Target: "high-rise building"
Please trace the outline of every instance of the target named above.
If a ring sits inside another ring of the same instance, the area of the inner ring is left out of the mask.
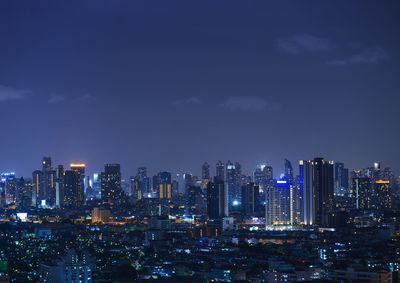
[[[145,167],[139,167],[137,171],[137,175],[139,178],[143,177],[147,177],[147,168]]]
[[[42,170],[43,178],[42,176],[43,187],[42,194],[40,197],[40,201],[42,205],[50,205],[51,203],[51,196],[52,190],[50,177],[51,165],[51,158],[49,157],[43,157],[42,164]]]
[[[62,202],[64,207],[75,208],[76,208],[80,207],[83,203],[83,189],[81,183],[81,177],[79,172],[75,170],[66,170],[64,173],[64,197]]]
[[[0,185],[1,193],[2,197],[1,195],[3,205],[6,204],[6,205],[13,204],[16,202],[17,193],[16,186],[16,180],[15,173],[13,172],[8,172],[6,173],[1,173]]]
[[[242,186],[241,199],[242,215],[245,217],[257,216],[259,212],[260,206],[260,204],[259,185],[253,182],[250,182],[245,185]]]
[[[34,190],[32,202],[33,202],[35,206],[39,206],[41,204],[41,200],[43,200],[44,196],[43,178],[43,174],[42,171],[38,170],[37,170],[32,173],[32,183],[34,186]]]
[[[379,180],[374,182],[374,195],[373,200],[372,202],[375,209],[380,210],[384,210],[391,209],[392,207],[392,193],[390,181],[386,181],[381,179]]]
[[[266,208],[266,225],[287,225],[291,224],[290,213],[291,204],[290,193],[290,183],[286,180],[282,179],[275,182],[274,188],[271,188],[266,196],[266,202],[270,203]]]
[[[304,222],[307,225],[315,225],[324,226],[329,225],[333,209],[334,174],[333,166],[334,167],[333,161],[328,162],[321,158],[315,158],[313,161],[301,160],[299,169],[300,175],[299,179],[300,187],[300,192],[303,196]]]
[[[56,170],[55,196],[55,205],[56,207],[60,207],[63,205],[64,195],[64,170],[63,165],[58,165]]]
[[[215,177],[213,182],[208,183],[207,192],[207,215],[209,219],[220,219],[224,217],[228,216],[229,213],[228,208],[228,198],[226,190],[224,180],[219,177]]]
[[[335,192],[334,190],[335,195],[342,196],[347,194],[348,193],[349,181],[349,176],[348,169],[344,167],[344,163],[338,162],[336,164],[335,162],[334,176],[335,188]]]
[[[209,181],[210,179],[210,166],[206,161],[202,166],[202,181],[206,181],[205,180]]]
[[[285,179],[289,182],[289,185],[292,185],[293,183],[293,168],[290,161],[287,159],[285,159],[284,162],[285,171],[284,175]]]
[[[372,207],[372,203],[373,193],[371,185],[371,179],[367,177],[361,177],[357,176],[352,179],[352,196],[355,200],[354,205],[356,209],[371,209]]]
[[[124,201],[123,196],[123,192],[121,186],[121,177],[120,164],[105,164],[105,170],[101,174],[101,198],[103,203],[116,204],[120,203]]]
[[[234,165],[230,160],[226,164],[226,183],[228,195],[229,204],[231,205],[235,203],[239,203],[241,198],[241,166],[237,161]]]
[[[71,163],[70,165],[70,169],[78,172],[80,176],[80,179],[82,190],[84,194],[84,200],[85,202],[86,195],[86,191],[88,184],[88,178],[85,173],[86,165],[82,163]]]
[[[223,162],[219,160],[216,164],[216,177],[218,177],[223,180],[225,180],[225,166]]]

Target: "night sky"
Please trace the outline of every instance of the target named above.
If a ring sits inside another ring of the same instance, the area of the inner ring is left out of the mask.
[[[77,161],[87,163],[88,172],[101,171],[104,163],[120,163],[124,177],[135,174],[137,166],[147,166],[151,174],[159,170],[200,174],[201,163],[209,161],[214,175],[217,159],[242,162],[243,172],[251,172],[257,164],[266,163],[274,166],[276,178],[282,170],[284,157],[290,159],[297,173],[298,160],[320,156],[342,162],[351,169],[370,166],[375,161],[382,161],[383,166],[391,166],[398,172],[400,165],[399,139],[400,67],[400,1],[179,1],[0,1],[0,119],[2,128],[0,142],[0,172],[15,170],[18,176],[30,176],[33,170],[40,169],[42,156],[51,156],[55,165]]]

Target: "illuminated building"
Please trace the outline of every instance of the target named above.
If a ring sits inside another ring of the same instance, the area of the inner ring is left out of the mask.
[[[64,173],[64,192],[63,205],[64,207],[75,208],[80,207],[83,203],[83,190],[81,182],[81,177],[80,173],[76,170],[66,170]]]
[[[40,200],[42,199],[44,194],[43,191],[44,189],[42,179],[43,181],[43,176],[42,171],[38,170],[37,170],[32,173],[32,183],[34,186],[34,191],[32,201],[35,206],[37,206],[40,204]]]
[[[228,161],[226,164],[226,183],[228,195],[229,204],[231,205],[235,202],[240,202],[241,196],[241,166],[237,161],[234,165],[232,162]]]
[[[105,223],[111,221],[111,214],[110,210],[106,209],[101,209],[97,207],[95,207],[92,211],[91,218],[92,216],[92,223],[100,222]]]
[[[163,182],[159,183],[158,193],[158,197],[161,199],[171,199],[172,197],[172,184],[165,181],[161,181]]]
[[[279,180],[275,182],[275,186],[269,190],[269,194],[265,197],[269,204],[268,209],[266,209],[266,225],[287,225],[291,224],[290,217],[290,210],[291,206],[290,195],[290,183],[286,180]]]
[[[85,171],[86,165],[82,163],[71,163],[70,165],[70,169],[78,172],[80,176],[80,180],[83,193],[83,199],[85,202],[85,198],[87,186],[88,182],[87,177],[85,174]]]
[[[43,188],[42,193],[39,197],[40,201],[41,204],[50,205],[51,203],[51,194],[52,192],[50,171],[51,173],[51,158],[49,157],[43,157],[42,164],[42,170],[43,178],[42,176]]]
[[[55,205],[56,207],[60,207],[63,205],[64,195],[64,170],[63,165],[58,165],[56,170],[55,179],[56,177],[55,184]]]
[[[0,183],[2,197],[3,201],[2,202],[7,205],[10,204],[14,203],[16,200],[16,181],[15,174],[14,172],[10,172],[8,173],[2,173],[0,177],[1,178]]]
[[[241,199],[242,215],[246,217],[253,216],[257,216],[259,212],[260,204],[260,200],[259,185],[258,185],[253,182],[246,183],[248,184],[242,186]]]
[[[384,210],[391,209],[392,207],[392,194],[391,190],[390,181],[380,180],[374,182],[374,190],[373,205],[375,209],[380,210]]]
[[[314,221],[314,213],[313,192],[313,183],[312,185],[313,177],[313,165],[312,167],[313,162],[309,160],[299,160],[299,181],[300,193],[303,198],[303,221],[305,225],[313,225]]]
[[[108,203],[112,204],[119,203],[123,201],[123,193],[121,187],[121,179],[120,164],[105,164],[105,170],[101,174],[101,198],[104,203]]]
[[[336,162],[334,168],[334,172],[335,192],[334,190],[335,195],[337,195],[341,196],[345,195],[348,191],[349,182],[348,169],[344,167],[344,163],[338,162]]]
[[[358,209],[371,209],[372,207],[372,203],[373,193],[370,178],[366,177],[355,177],[357,178],[353,178],[352,189],[352,195],[355,200],[355,208]]]
[[[207,215],[209,219],[219,219],[228,216],[229,212],[228,207],[228,196],[226,190],[224,181],[220,177],[215,177],[213,182],[208,183],[207,192]]]
[[[307,225],[315,225],[324,226],[329,225],[333,210],[334,173],[333,169],[334,165],[333,161],[328,162],[321,158],[315,158],[313,161],[301,160],[299,164],[300,165],[299,169],[300,175],[299,179],[300,187],[300,193],[303,197],[303,204],[304,223]]]

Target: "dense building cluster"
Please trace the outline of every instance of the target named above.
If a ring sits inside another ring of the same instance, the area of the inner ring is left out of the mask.
[[[318,280],[372,282],[398,282],[398,266],[400,258],[399,209],[399,179],[390,168],[382,168],[378,161],[370,167],[349,171],[342,162],[327,161],[318,157],[311,160],[300,160],[296,171],[289,160],[284,159],[284,172],[276,179],[272,166],[258,165],[251,174],[244,174],[240,162],[216,162],[215,175],[207,162],[202,165],[200,178],[192,174],[174,174],[164,171],[149,177],[147,167],[139,167],[135,176],[122,179],[120,164],[105,164],[103,172],[89,175],[85,164],[73,163],[65,170],[63,165],[52,167],[51,157],[43,157],[41,170],[35,170],[30,178],[17,177],[14,172],[1,173],[0,192],[1,223],[0,282],[94,282],[168,280],[179,280],[183,282],[208,282],[214,280],[226,282],[241,280],[252,282],[285,282]]]

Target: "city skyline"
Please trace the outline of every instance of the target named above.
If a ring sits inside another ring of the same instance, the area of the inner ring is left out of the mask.
[[[379,160],[398,171],[400,155],[396,145],[400,135],[394,123],[398,118],[397,106],[400,102],[396,94],[400,89],[398,82],[400,41],[395,28],[400,22],[397,13],[400,3],[389,1],[375,5],[375,1],[322,3],[314,0],[307,5],[296,1],[273,3],[257,2],[246,6],[239,2],[199,4],[183,2],[155,3],[123,1],[117,6],[106,1],[63,3],[56,5],[52,3],[24,1],[21,6],[9,1],[0,4],[1,20],[0,34],[7,45],[0,46],[0,102],[2,120],[7,133],[0,141],[0,171],[13,169],[25,176],[42,156],[51,156],[62,163],[81,161],[91,165],[96,172],[106,162],[120,162],[124,171],[143,165],[157,169],[170,168],[174,171],[186,170],[196,172],[198,164],[206,160],[240,160],[245,169],[267,161],[277,167],[285,157],[293,161],[316,156],[343,161],[351,168],[358,168],[372,160]]]

